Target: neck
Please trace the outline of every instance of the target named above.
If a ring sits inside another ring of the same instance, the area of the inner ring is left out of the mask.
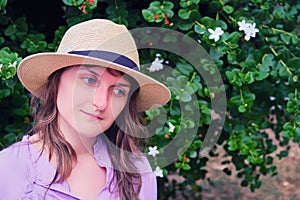
[[[73,129],[71,126],[67,125],[63,119],[59,118],[58,121],[59,126],[61,133],[64,137],[71,145],[75,151],[78,156],[82,154],[84,154],[89,153],[93,155],[93,147],[96,142],[97,138],[98,137],[85,137],[84,134],[82,134],[78,133],[78,131]]]

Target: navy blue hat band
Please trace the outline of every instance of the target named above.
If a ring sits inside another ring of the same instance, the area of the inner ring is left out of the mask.
[[[90,57],[97,58],[112,62],[126,67],[134,70],[139,71],[139,69],[137,65],[132,60],[127,57],[116,53],[104,51],[96,50],[88,50],[84,51],[72,51],[67,53],[73,54],[82,55]]]

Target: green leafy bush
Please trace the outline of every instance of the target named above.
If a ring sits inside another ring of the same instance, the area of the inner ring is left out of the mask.
[[[203,157],[200,151],[208,129],[213,120],[211,100],[219,89],[225,89],[227,98],[226,121],[217,143],[225,149],[228,161],[222,164],[233,163],[238,171],[238,176],[241,180],[241,186],[248,186],[253,191],[261,186],[261,175],[277,175],[277,170],[273,163],[273,153],[278,148],[272,138],[276,139],[285,150],[277,155],[280,159],[288,155],[290,141],[300,144],[300,58],[299,39],[300,3],[295,0],[283,1],[249,0],[238,1],[234,0],[214,1],[203,0],[151,1],[132,2],[123,0],[115,1],[102,0],[98,1],[80,0],[71,1],[63,0],[60,6],[64,7],[64,14],[65,24],[58,24],[55,33],[42,32],[38,25],[24,17],[18,18],[17,12],[11,9],[13,2],[0,1],[1,14],[0,19],[0,105],[1,109],[0,132],[1,147],[7,146],[18,139],[30,125],[28,102],[29,96],[17,80],[16,69],[21,59],[30,54],[43,51],[54,51],[67,27],[82,21],[93,18],[106,18],[131,28],[152,26],[177,31],[187,36],[200,44],[210,56],[221,75],[224,83],[224,88],[208,88],[201,74],[188,62],[173,53],[151,48],[153,44],[144,36],[149,48],[140,52],[142,63],[151,63],[157,58],[158,63],[170,66],[176,70],[166,75],[164,70],[152,71],[147,68],[143,70],[150,75],[163,80],[172,90],[172,98],[165,110],[156,109],[146,112],[146,121],[159,121],[164,117],[163,129],[153,130],[156,134],[148,141],[151,147],[157,146],[158,153],[163,154],[163,148],[174,139],[179,131],[189,134],[192,130],[197,130],[197,134],[185,148],[176,148],[178,159],[166,167],[158,168],[156,157],[151,161],[154,170],[157,169],[164,178],[159,178],[159,198],[164,199],[176,196],[178,191],[185,197],[201,198],[202,188],[195,182],[206,177],[206,164],[215,151]],[[167,175],[174,173],[184,177],[184,181],[180,183],[167,180]],[[202,68],[213,75],[215,70],[208,61],[202,60]],[[175,45],[179,42],[170,35],[163,41]],[[193,119],[194,110],[199,110],[199,120]],[[230,170],[226,168],[225,173],[230,175]],[[183,117],[182,112],[191,114]],[[272,130],[273,137],[266,131]]]

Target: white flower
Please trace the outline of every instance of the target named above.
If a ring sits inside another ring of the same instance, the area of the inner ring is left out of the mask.
[[[150,155],[154,157],[159,154],[159,151],[157,150],[157,146],[153,146],[155,147],[149,147],[149,150],[148,155]]]
[[[244,39],[247,41],[249,41],[251,36],[247,34],[246,33]]]
[[[161,54],[160,56],[160,54],[156,54],[156,58],[155,59],[151,64],[151,66],[147,69],[151,72],[153,72],[158,71],[163,69],[163,64],[162,64],[164,60],[162,59],[160,59]]]
[[[2,70],[3,64],[0,64],[0,73]]]
[[[163,177],[163,173],[162,168],[161,170],[159,166],[157,166],[154,172],[155,175],[159,177]]]
[[[276,97],[272,96],[269,97],[270,101],[272,101],[276,100]]]
[[[219,27],[218,26],[215,30],[215,31],[209,28],[208,30],[211,34],[209,37],[209,39],[214,39],[216,43],[220,38],[220,36],[225,32]]]
[[[277,107],[273,106],[269,109],[272,111],[276,109],[275,108]]]
[[[169,128],[169,132],[174,132],[175,126],[170,122],[168,122]]]
[[[246,23],[245,20],[240,21],[238,23],[240,32],[241,31],[245,31],[247,27],[247,25],[250,23]]]
[[[254,23],[252,24],[248,24],[248,25],[245,31],[244,30],[245,34],[245,40],[248,40],[246,41],[250,40],[250,37],[254,37],[256,36],[256,32],[260,32],[259,31],[256,27],[255,29],[256,24]]]
[[[255,37],[257,32],[259,32],[259,31],[256,27],[255,29],[256,23],[250,24],[252,23],[246,23],[245,20],[241,20],[243,21],[238,22],[239,28],[240,31],[244,31],[245,35],[245,40],[249,41],[251,37]]]
[[[280,82],[280,80],[278,80],[274,83],[277,84],[281,83]]]

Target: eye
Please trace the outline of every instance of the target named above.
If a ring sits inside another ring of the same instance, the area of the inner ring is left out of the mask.
[[[96,79],[89,77],[83,77],[83,79],[87,84],[92,85],[96,83],[98,81]]]
[[[118,96],[125,96],[126,95],[126,91],[122,89],[116,87],[114,88],[113,89],[113,93],[117,95]]]

